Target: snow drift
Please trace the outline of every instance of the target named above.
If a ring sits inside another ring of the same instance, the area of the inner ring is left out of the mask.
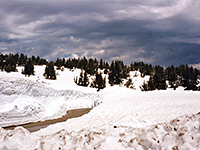
[[[35,121],[50,119],[56,118],[66,114],[66,111],[70,109],[81,108],[85,107],[86,108],[91,108],[99,104],[99,94],[95,93],[86,93],[79,90],[58,90],[51,87],[43,83],[38,82],[22,77],[17,77],[13,76],[13,78],[9,76],[1,76],[0,85],[0,126],[16,125],[19,124]]]
[[[107,128],[102,128],[101,130],[91,129],[87,129],[81,130],[74,132],[70,132],[64,129],[54,133],[43,136],[39,136],[35,134],[31,134],[28,130],[18,127],[13,130],[7,131],[1,128],[0,129],[0,149],[18,149],[22,150],[31,149],[70,149],[107,149],[111,150],[134,149],[141,150],[152,149],[156,150],[165,149],[179,150],[178,149],[184,150],[195,149],[200,149],[200,114],[199,114],[188,116],[184,116],[174,119],[167,123],[158,124],[147,128],[148,129],[137,129],[129,127],[118,127],[111,129],[112,133],[111,135]]]

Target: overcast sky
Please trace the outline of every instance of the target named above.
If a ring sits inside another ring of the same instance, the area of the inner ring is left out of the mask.
[[[0,0],[0,52],[5,53],[13,52],[14,53],[24,53],[28,55],[37,55],[50,60],[54,60],[58,57],[81,56],[101,58],[108,60],[123,60],[127,63],[138,61],[143,61],[147,63],[158,64],[166,66],[173,64],[175,65],[182,64],[200,64],[200,0],[110,0]]]

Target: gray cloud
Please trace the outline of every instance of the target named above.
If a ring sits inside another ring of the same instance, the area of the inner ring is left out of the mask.
[[[5,52],[24,53],[30,55],[39,55],[51,60],[57,57],[62,57],[69,56],[73,54],[85,55],[91,57],[103,58],[109,61],[115,59],[121,59],[128,63],[136,61],[143,61],[149,63],[165,65],[176,64],[196,64],[200,63],[200,37],[200,2],[193,0],[180,0],[176,1],[170,0],[163,1],[159,0],[151,1],[144,1],[138,0],[134,1],[126,0],[95,0],[97,1],[87,0],[83,1],[79,0],[68,1],[64,0],[37,0],[33,1],[21,0],[12,0],[8,1],[0,0],[0,52],[7,53]]]

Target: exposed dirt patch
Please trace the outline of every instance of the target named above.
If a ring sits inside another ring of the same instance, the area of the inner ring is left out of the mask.
[[[59,122],[63,122],[69,119],[79,117],[83,115],[88,113],[91,109],[92,108],[82,108],[78,109],[68,110],[66,115],[56,119],[42,121],[29,123],[25,124],[18,125],[14,125],[6,127],[3,127],[3,128],[8,130],[12,130],[16,127],[18,126],[22,126],[31,132],[34,132],[46,127],[49,125],[54,124]]]

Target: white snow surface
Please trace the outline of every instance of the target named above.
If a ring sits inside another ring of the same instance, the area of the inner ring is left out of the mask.
[[[47,127],[36,132],[31,133],[22,127],[18,127],[13,130],[5,130],[0,127],[0,149],[14,149],[18,150],[37,149],[44,149],[48,150],[53,149],[88,149],[86,150],[94,149],[107,150],[136,149],[140,150],[153,149],[181,149],[185,150],[192,149],[200,149],[200,114],[196,114],[200,111],[200,92],[188,91],[184,91],[180,88],[175,91],[169,89],[164,91],[160,91],[142,92],[138,90],[140,84],[148,78],[134,77],[133,80],[136,90],[118,86],[108,87],[96,93],[96,89],[80,87],[73,82],[73,78],[79,74],[81,70],[76,70],[72,72],[67,69],[63,72],[57,70],[58,76],[57,81],[47,80],[43,77],[44,66],[35,66],[36,76],[25,77],[19,73],[10,73],[0,72],[0,126],[22,123],[59,117],[63,115],[67,110],[75,108],[83,108],[87,107],[94,108],[87,114],[78,118],[70,119],[65,122],[54,124]]]
[[[0,125],[1,127],[10,125],[14,125],[36,121],[57,118],[65,115],[67,110],[79,108],[91,108],[98,105],[100,97],[98,93],[93,89],[89,90],[89,92],[87,88],[77,86],[74,82],[73,78],[74,74],[79,74],[80,70],[76,70],[75,72],[71,72],[67,68],[65,72],[57,71],[58,80],[48,80],[43,77],[45,66],[35,66],[35,76],[26,77],[21,74],[22,67],[18,67],[19,72],[9,73],[4,72],[0,72]]]

